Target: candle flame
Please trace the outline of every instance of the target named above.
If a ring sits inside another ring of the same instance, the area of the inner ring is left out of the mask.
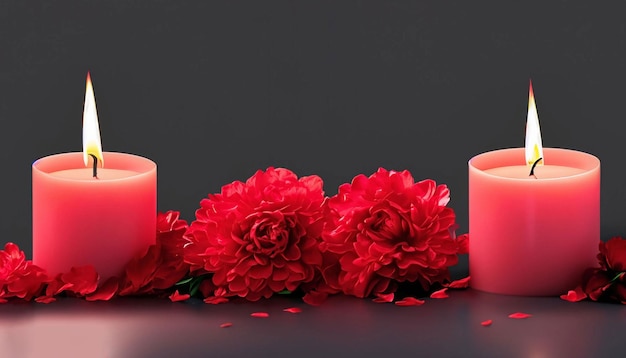
[[[538,159],[542,158],[536,165],[543,165],[545,161],[543,158],[543,149],[540,129],[537,111],[533,89],[531,81],[529,85],[529,93],[528,110],[526,127],[525,148],[525,158],[528,166],[532,166]]]
[[[91,155],[95,156],[99,161],[101,166],[103,166],[103,159],[100,135],[97,112],[94,93],[90,74],[88,71],[87,76],[83,118],[83,155],[85,166],[89,166]]]

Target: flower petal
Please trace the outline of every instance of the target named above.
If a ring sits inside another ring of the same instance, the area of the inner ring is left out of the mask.
[[[234,324],[230,322],[226,322],[221,324],[220,323],[220,328],[228,328],[232,326]]]
[[[114,297],[119,287],[119,280],[115,277],[111,277],[100,287],[93,293],[87,296],[86,299],[88,301],[99,301],[97,300],[107,301]]]
[[[35,298],[35,301],[39,303],[43,303],[46,304],[57,301],[55,300],[57,299],[51,296],[42,296]]]
[[[444,288],[433,292],[430,296],[430,298],[436,299],[440,299],[447,298],[449,297],[446,291],[447,291],[448,288]]]
[[[612,270],[618,272],[626,271],[626,240],[621,237],[613,237],[604,244],[604,248],[601,247],[601,252],[604,253],[608,267]]]
[[[328,294],[316,291],[310,291],[304,295],[303,300],[306,303],[313,306],[318,306],[325,302],[328,296]]]
[[[400,306],[406,307],[407,306],[420,306],[424,304],[426,302],[423,300],[421,300],[414,297],[406,297],[401,300],[395,302],[395,305]]]
[[[60,276],[62,281],[67,284],[71,284],[71,286],[65,289],[79,296],[85,296],[96,291],[98,284],[99,276],[94,266],[90,265],[82,266],[72,267],[68,273],[64,273]]]
[[[488,320],[483,321],[482,320],[481,325],[486,327],[492,325],[493,321],[490,319]]]
[[[567,293],[560,296],[561,299],[571,302],[578,302],[587,298],[587,294],[583,292],[582,288],[583,287],[579,286],[573,290],[569,290]]]
[[[302,309],[298,307],[289,307],[291,308],[287,308],[283,309],[283,311],[296,314],[302,312]]]
[[[375,298],[371,301],[378,303],[388,303],[393,302],[394,297],[394,293],[392,292],[393,293],[384,294],[380,293],[376,293],[377,298]]]
[[[469,234],[466,233],[457,237],[458,253],[461,254],[468,254],[469,250]]]
[[[269,317],[269,313],[265,312],[255,312],[250,314],[251,317],[260,318],[265,318]]]
[[[191,297],[190,294],[180,294],[178,290],[175,290],[169,297],[169,298],[172,302],[176,302],[188,300]]]
[[[471,276],[467,276],[467,277],[457,280],[455,280],[444,286],[449,288],[456,289],[464,289],[469,287],[470,277]]]
[[[520,312],[516,312],[509,315],[508,317],[514,319],[523,319],[531,317],[533,315],[529,314]]]
[[[225,297],[212,296],[204,299],[204,303],[211,304],[220,304],[225,303],[229,301],[229,299]]]

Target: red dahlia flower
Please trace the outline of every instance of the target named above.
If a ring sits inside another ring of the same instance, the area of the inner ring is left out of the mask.
[[[16,297],[28,301],[35,296],[39,295],[48,279],[45,270],[33,264],[31,260],[26,260],[24,252],[14,243],[6,243],[4,250],[0,250],[0,302],[5,302],[10,298]]]
[[[258,171],[244,183],[239,181],[223,186],[220,194],[211,194],[200,202],[201,208],[196,211],[196,218],[185,235],[187,242],[184,249],[184,258],[195,274],[213,273],[214,295],[222,297],[239,296],[254,301],[284,290],[295,291],[301,284],[313,281],[317,270],[321,266],[322,258],[318,245],[323,228],[323,211],[325,199],[322,179],[317,176],[298,177],[287,169],[270,167],[265,171]]]
[[[381,168],[369,177],[358,175],[351,182],[340,186],[338,194],[330,198],[328,203],[331,214],[323,235],[322,251],[337,255],[339,267],[324,270],[326,282],[332,285],[332,281],[345,293],[359,297],[394,292],[398,281],[419,282],[426,291],[435,283],[442,283],[450,279],[448,268],[458,262],[457,254],[466,250],[455,238],[455,212],[446,206],[449,200],[449,189],[444,185],[438,185],[432,180],[425,180],[415,183],[409,171],[395,172]],[[328,273],[336,273],[338,277],[326,277]]]

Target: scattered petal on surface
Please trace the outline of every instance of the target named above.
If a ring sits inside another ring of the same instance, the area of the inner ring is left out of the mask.
[[[265,318],[269,317],[269,314],[266,312],[255,312],[250,314],[251,317],[260,318]]]
[[[35,298],[35,302],[47,304],[50,303],[55,302],[56,300],[54,297],[50,296],[43,296]]]
[[[9,302],[8,301],[8,300],[1,298],[0,299],[0,304],[5,303]]]
[[[469,288],[470,276],[457,280],[455,280],[446,285],[446,287],[454,289],[460,289]]]
[[[283,311],[296,314],[302,312],[302,309],[297,307],[291,307],[289,308],[285,308]]]
[[[393,302],[394,297],[394,293],[383,294],[381,293],[377,293],[376,295],[377,297],[372,300],[373,302],[380,303],[388,303]]]
[[[172,302],[176,302],[188,300],[190,298],[190,294],[180,294],[178,290],[175,290],[169,297],[169,298]]]
[[[481,325],[486,327],[492,325],[493,321],[489,319],[489,320],[482,321],[481,324]]]
[[[412,297],[406,297],[403,299],[395,302],[396,305],[405,307],[408,306],[420,306],[424,304],[425,302],[426,301],[422,300]]]
[[[430,298],[436,299],[440,299],[447,298],[449,297],[446,291],[447,291],[447,288],[443,288],[434,292],[430,295]]]
[[[514,319],[523,319],[531,317],[533,315],[529,314],[520,312],[516,312],[516,313],[511,314],[507,317]]]
[[[228,298],[224,297],[211,296],[213,297],[208,297],[204,299],[204,302],[208,304],[220,304],[225,303],[229,301]]]
[[[226,323],[222,323],[220,326],[220,328],[227,328],[232,326],[233,324],[230,322],[224,322]]]
[[[311,291],[311,292],[306,293],[303,298],[303,301],[308,304],[314,306],[318,306],[325,302],[328,298],[328,294],[320,292],[315,291]]]
[[[560,296],[561,299],[571,302],[577,302],[583,300],[587,298],[587,294],[583,292],[582,288],[579,286],[573,290],[569,290],[567,293]]]

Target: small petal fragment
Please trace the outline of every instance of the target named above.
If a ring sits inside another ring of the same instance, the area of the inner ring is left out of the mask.
[[[269,317],[269,314],[266,312],[255,312],[250,314],[251,317],[260,318],[265,318]]]
[[[449,297],[446,291],[447,291],[448,288],[444,288],[433,292],[430,296],[430,298],[436,299],[440,299],[447,298]]]
[[[453,281],[446,285],[446,287],[454,289],[464,289],[469,287],[470,277],[471,276],[467,276],[467,277],[457,280]]]
[[[482,321],[481,324],[481,325],[486,327],[492,325],[493,321],[489,319],[489,320]]]
[[[224,322],[226,323],[222,323],[220,326],[220,328],[228,328],[232,326],[233,324],[230,322]]]
[[[51,296],[43,296],[35,298],[35,301],[39,303],[43,303],[46,304],[51,303],[56,301],[56,298],[55,298]]]
[[[533,315],[529,314],[520,312],[516,312],[509,315],[508,317],[514,319],[523,319],[531,317]]]
[[[282,310],[285,312],[294,313],[294,314],[302,312],[302,309],[298,307],[289,307],[291,308],[286,308]]]
[[[373,302],[380,303],[388,303],[393,302],[394,297],[394,293],[383,294],[381,293],[377,293],[376,295],[377,297],[372,300]]]
[[[325,302],[328,298],[328,294],[315,291],[311,291],[311,292],[306,293],[303,298],[303,301],[308,304],[314,306],[318,306]]]
[[[405,307],[410,306],[420,306],[424,304],[425,302],[426,301],[422,300],[412,297],[406,297],[403,299],[395,302],[396,305]]]
[[[573,290],[569,290],[567,293],[560,296],[561,299],[571,302],[578,302],[587,298],[587,294],[583,292],[582,287],[578,286]]]
[[[176,302],[188,300],[191,297],[190,294],[180,294],[178,290],[175,290],[169,297],[169,298],[172,302]]]
[[[208,297],[203,300],[205,302],[203,303],[212,304],[216,304],[214,305],[225,303],[229,301],[228,298],[224,297],[212,296],[213,297]]]

